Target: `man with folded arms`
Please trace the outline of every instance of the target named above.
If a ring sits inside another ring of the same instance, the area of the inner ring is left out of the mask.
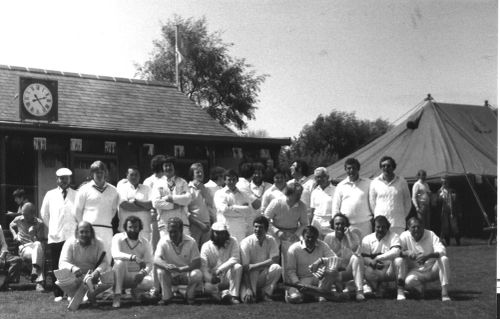
[[[191,305],[195,303],[195,289],[202,282],[203,276],[200,269],[201,261],[198,246],[194,239],[184,234],[183,233],[183,221],[178,217],[173,217],[168,220],[166,225],[168,235],[161,238],[156,249],[154,257],[154,263],[160,283],[162,292],[162,298],[158,304],[165,305],[169,304],[173,296],[172,286],[181,285],[187,285],[186,296],[187,303]]]
[[[424,229],[422,221],[419,218],[413,217],[408,220],[408,230],[402,233],[400,237],[402,248],[401,254],[404,260],[402,264],[405,288],[412,290],[417,293],[417,297],[423,297],[425,285],[428,282],[440,280],[442,291],[442,301],[449,301],[451,300],[448,294],[448,289],[450,273],[450,267],[448,258],[446,255],[446,249],[438,236],[431,231]],[[405,296],[398,291],[398,300],[404,300]]]
[[[278,264],[279,260],[279,247],[272,235],[267,234],[269,227],[269,222],[267,218],[263,216],[259,216],[254,219],[253,224],[254,234],[247,237],[240,243],[241,258],[243,270],[242,294],[241,298],[244,303],[254,303],[258,297],[264,301],[272,301],[271,297],[277,282],[279,280],[281,272],[281,266]]]
[[[139,236],[143,226],[141,219],[135,216],[130,216],[125,219],[123,226],[126,231],[114,235],[112,242],[112,256],[114,260],[113,270],[114,276],[114,293],[112,306],[119,309],[122,290],[126,288],[132,288],[132,296],[137,298],[137,293],[141,291],[147,291],[153,287],[153,280],[150,274],[152,267],[152,249],[150,244],[144,237]]]
[[[375,232],[363,238],[360,249],[360,255],[364,258],[365,272],[365,278],[372,288],[376,290],[376,297],[383,297],[385,290],[384,284],[389,281],[393,281],[397,280],[399,292],[401,288],[401,280],[404,278],[401,269],[402,258],[400,258],[401,244],[398,234],[390,230],[391,225],[385,216],[380,215],[374,218],[375,228]]]
[[[153,207],[158,211],[158,226],[160,237],[168,236],[167,225],[167,221],[173,217],[179,217],[183,222],[183,234],[190,235],[187,206],[191,200],[191,195],[189,192],[188,184],[183,178],[176,176],[175,165],[175,158],[169,155],[165,160],[163,167],[164,169],[165,178],[159,179],[152,191],[152,199]]]
[[[215,193],[214,199],[214,203],[217,210],[217,221],[222,222],[226,224],[230,232],[236,239],[240,243],[247,235],[247,218],[253,214],[253,209],[251,206],[251,200],[248,195],[241,191],[236,185],[238,181],[238,174],[233,170],[227,170],[224,174],[224,178],[226,186]]]
[[[89,299],[94,306],[96,306],[95,295],[109,288],[112,283],[111,273],[109,267],[108,258],[103,258],[103,254],[105,250],[103,242],[95,236],[94,228],[89,222],[83,221],[77,225],[75,232],[75,237],[66,240],[63,246],[59,262],[59,270],[56,270],[57,284],[69,297],[73,297],[82,284],[88,287],[90,294],[88,294]]]
[[[201,268],[205,282],[204,286],[206,291],[210,292],[213,297],[217,300],[221,300],[226,303],[233,304],[239,304],[238,299],[242,274],[242,267],[240,263],[240,255],[239,246],[235,238],[231,237],[227,229],[226,225],[220,222],[216,222],[211,226],[210,241],[205,242],[201,249]],[[229,286],[229,290],[220,291],[220,289]]]
[[[137,166],[132,165],[128,167],[126,181],[117,186],[117,191],[119,195],[119,213],[118,213],[120,225],[119,226],[119,231],[127,231],[121,227],[129,216],[136,216],[141,219],[142,227],[140,235],[146,239],[147,239],[150,244],[152,243],[152,231],[151,226],[152,218],[151,214],[152,204],[150,197],[151,197],[151,191],[149,187],[139,182],[141,176]]]

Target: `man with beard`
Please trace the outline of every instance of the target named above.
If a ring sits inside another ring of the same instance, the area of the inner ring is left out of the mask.
[[[331,260],[336,257],[334,252],[328,246],[325,242],[318,240],[319,236],[319,231],[313,226],[308,226],[303,229],[301,242],[297,242],[290,246],[288,252],[286,272],[290,282],[293,284],[297,284],[317,286],[320,289],[326,292],[330,292],[335,277],[338,273],[336,267],[325,266],[332,264]],[[285,300],[289,303],[295,304],[303,302],[304,297],[300,291],[294,287],[287,290]],[[318,301],[322,302],[326,301],[325,297],[319,297]],[[318,276],[318,269],[323,268],[322,274]]]
[[[73,209],[76,195],[76,191],[69,187],[72,171],[66,168],[61,168],[56,171],[56,182],[58,187],[47,192],[43,200],[40,212],[41,217],[48,229],[48,247],[50,250],[52,262],[52,271],[58,269],[58,264],[61,251],[65,241],[74,235],[74,231],[77,223],[73,214]],[[56,303],[61,301],[63,294],[56,284],[54,286],[54,294]]]
[[[119,194],[114,186],[106,182],[107,169],[105,164],[101,161],[96,161],[90,165],[90,172],[93,179],[84,185],[78,190],[75,201],[74,214],[78,222],[85,221],[90,222],[95,230],[96,236],[103,241],[106,252],[106,257],[108,260],[108,265],[111,261],[111,243],[113,235],[112,220],[116,214],[119,201]]]
[[[359,176],[360,164],[358,160],[354,158],[348,158],[345,162],[344,167],[347,174],[346,178],[338,184],[333,197],[332,204],[332,216],[341,213],[345,215],[349,220],[351,229],[359,229],[362,238],[372,232],[372,224],[371,222],[373,217],[369,202],[370,179]]]
[[[22,206],[22,215],[15,218],[10,224],[10,230],[14,238],[19,244],[19,254],[22,259],[29,261],[32,266],[31,278],[32,282],[36,282],[36,291],[44,291],[43,282],[44,249],[42,243],[44,239],[44,225],[42,220],[36,217],[36,208],[32,203],[28,202]]]
[[[408,184],[404,178],[399,176],[395,175],[396,163],[392,157],[384,156],[378,163],[383,173],[373,179],[370,185],[369,196],[369,200],[374,216],[385,216],[391,226],[391,231],[400,234],[404,231],[406,225],[405,220],[411,209],[411,196],[409,190]]]
[[[272,295],[276,284],[280,277],[281,272],[281,268],[279,264],[279,248],[273,236],[267,234],[269,227],[269,222],[267,218],[263,216],[258,216],[253,220],[254,233],[242,240],[240,247],[243,272],[242,294],[241,298],[244,303],[253,303],[259,297],[264,301],[272,301]]]
[[[95,295],[111,287],[112,277],[110,278],[109,266],[108,258],[103,258],[105,251],[103,242],[95,236],[94,228],[89,222],[83,221],[77,225],[75,232],[75,237],[66,240],[63,246],[59,262],[59,270],[56,271],[56,276],[58,280],[56,284],[70,297],[78,298],[75,294],[82,285],[86,285],[89,290],[88,298],[94,306],[96,306]],[[83,298],[82,294],[79,298]]]
[[[195,304],[195,290],[198,285],[202,283],[203,276],[200,269],[201,263],[199,251],[197,243],[189,236],[183,234],[183,221],[178,217],[173,217],[167,220],[167,236],[163,236],[158,243],[154,257],[154,261],[161,287],[162,293],[162,299],[158,304],[165,305],[169,304],[173,296],[172,286],[177,285],[187,285],[186,294],[186,302],[191,305]]]
[[[164,237],[168,235],[167,226],[167,221],[173,217],[177,217],[181,219],[183,223],[183,234],[190,235],[188,215],[187,212],[187,206],[191,200],[191,196],[188,187],[188,183],[182,178],[175,175],[175,158],[169,155],[164,162],[164,169],[165,179],[159,179],[155,185],[152,194],[153,207],[158,210],[158,225],[160,237]]]
[[[450,271],[449,259],[446,255],[446,249],[443,244],[435,233],[429,230],[424,229],[422,221],[418,218],[413,217],[408,220],[408,230],[402,233],[400,237],[402,246],[401,256],[405,259],[402,265],[403,278],[405,278],[405,288],[413,290],[419,298],[423,297],[425,285],[428,282],[440,280],[442,290],[441,294],[443,302],[451,300],[448,294],[448,290]],[[405,296],[398,291],[398,300],[404,300]]]
[[[152,249],[149,242],[139,235],[143,227],[141,219],[133,215],[126,218],[123,225],[124,232],[114,235],[112,242],[112,256],[114,260],[113,270],[114,274],[114,293],[112,306],[119,309],[122,290],[126,288],[132,288],[132,296],[137,297],[138,291],[147,291],[153,287],[153,280],[150,274],[152,267]]]
[[[205,283],[205,290],[209,292],[216,300],[221,300],[225,303],[234,304],[239,304],[238,299],[242,274],[242,267],[240,263],[240,253],[238,244],[235,238],[231,237],[227,229],[226,225],[220,222],[216,222],[211,227],[210,241],[205,242],[201,249],[201,268]],[[220,290],[228,286],[229,289],[221,291]]]
[[[338,213],[330,221],[332,232],[326,235],[324,241],[340,259],[340,267],[346,270],[342,270],[335,283],[340,293],[343,283],[354,278],[356,289],[356,300],[361,301],[365,300],[363,293],[364,266],[362,257],[358,254],[358,250],[361,243],[361,233],[356,229],[352,230],[350,227],[349,220],[345,215]]]
[[[401,267],[402,259],[400,258],[401,244],[398,234],[390,230],[391,225],[385,216],[378,216],[374,218],[375,232],[363,238],[360,249],[360,253],[364,260],[365,270],[365,278],[372,288],[375,289],[377,297],[383,297],[385,290],[384,283],[398,279],[398,289],[401,289],[401,281],[404,277],[401,271]]]

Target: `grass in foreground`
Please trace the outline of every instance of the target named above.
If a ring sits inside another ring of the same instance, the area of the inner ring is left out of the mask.
[[[285,318],[289,319],[318,318],[426,318],[495,318],[497,309],[495,280],[496,268],[496,246],[487,246],[484,241],[465,239],[462,247],[453,246],[447,247],[451,265],[452,275],[450,289],[450,295],[453,301],[445,304],[440,301],[440,289],[438,281],[428,286],[425,300],[408,300],[400,302],[395,301],[395,291],[391,289],[391,299],[368,300],[362,303],[351,301],[339,303],[311,303],[299,305],[287,305],[283,300],[271,303],[248,305],[225,306],[207,303],[200,306],[191,306],[176,304],[166,306],[123,304],[119,310],[112,309],[110,302],[101,303],[98,309],[91,308],[85,305],[75,313],[66,311],[67,302],[54,303],[52,293],[39,293],[32,290],[0,292],[0,319],[19,318],[90,318],[94,317],[117,318],[229,318],[233,319],[256,318]]]

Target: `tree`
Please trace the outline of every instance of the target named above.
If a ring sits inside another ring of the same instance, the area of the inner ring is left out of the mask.
[[[175,15],[173,19],[168,21],[162,26],[162,38],[153,42],[154,48],[149,60],[142,65],[136,65],[137,75],[144,79],[166,81],[175,84],[175,34],[176,26],[179,26],[179,36],[183,51],[183,61],[180,67],[180,83],[181,89],[188,97],[205,110],[222,124],[231,124],[240,129],[246,128],[246,120],[254,119],[260,86],[265,80],[267,75],[258,75],[244,59],[231,57],[228,53],[229,48],[234,44],[222,42],[221,32],[208,33],[206,18],[196,19],[184,19]]]
[[[379,118],[375,121],[361,120],[357,119],[354,112],[350,113],[333,110],[328,116],[319,115],[313,123],[305,125],[301,131],[298,137],[293,139],[290,148],[283,150],[280,156],[280,164],[284,167],[289,166],[294,159],[303,159],[309,164],[311,168],[321,166],[327,166],[348,155],[385,133],[392,127],[388,122]]]

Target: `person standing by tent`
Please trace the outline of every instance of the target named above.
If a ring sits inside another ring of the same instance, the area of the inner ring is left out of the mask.
[[[449,186],[449,177],[445,175],[441,178],[442,186],[438,192],[438,200],[441,207],[441,239],[445,241],[448,246],[450,243],[450,236],[454,237],[457,245],[460,245],[459,218],[459,207],[457,204],[457,194],[455,190]]]
[[[423,226],[426,230],[430,228],[430,194],[431,192],[428,184],[426,181],[426,171],[422,169],[418,171],[417,176],[418,180],[415,183],[412,188],[412,202],[416,209],[417,217],[423,222]]]
[[[385,156],[380,159],[379,165],[383,173],[374,179],[370,184],[369,197],[369,202],[375,217],[380,215],[385,216],[391,225],[391,230],[399,235],[405,230],[406,218],[411,208],[411,199],[408,184],[404,178],[399,176],[395,175],[396,163],[392,157]]]
[[[372,232],[372,223],[373,217],[368,198],[371,180],[367,178],[361,177],[359,175],[360,168],[361,166],[358,160],[354,158],[349,158],[345,161],[344,168],[347,174],[346,178],[338,184],[333,197],[332,204],[332,216],[342,213],[348,218],[352,229],[356,229],[360,231],[362,238]]]

